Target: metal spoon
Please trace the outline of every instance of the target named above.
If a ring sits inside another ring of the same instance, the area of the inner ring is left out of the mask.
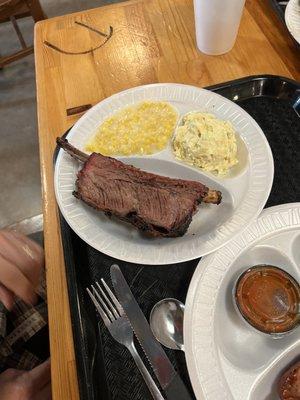
[[[184,351],[183,336],[183,330],[184,304],[176,299],[172,298],[167,298],[162,300],[155,304],[151,312],[150,317],[150,326],[154,335],[158,341],[166,347],[171,349]]]

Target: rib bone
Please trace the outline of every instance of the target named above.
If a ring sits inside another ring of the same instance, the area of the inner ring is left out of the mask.
[[[57,145],[66,151],[66,152],[77,160],[83,162],[83,163],[87,161],[89,157],[88,155],[83,152],[79,150],[69,143],[67,139],[59,138],[57,138],[56,141]]]

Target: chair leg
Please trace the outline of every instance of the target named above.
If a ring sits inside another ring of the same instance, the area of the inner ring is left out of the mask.
[[[17,23],[14,15],[9,17],[9,18],[18,36],[18,38],[23,49],[18,52],[4,57],[0,55],[0,70],[6,65],[23,57],[33,53],[33,46],[27,47],[24,39]],[[39,0],[22,0],[27,6],[31,15],[35,22],[46,19],[48,17],[44,13],[40,4]],[[30,13],[26,12],[26,16]]]
[[[16,20],[14,16],[10,16],[10,21],[11,21],[14,28],[17,34],[21,45],[23,49],[27,49],[25,48],[27,47],[24,39],[18,25]]]
[[[45,13],[44,13],[39,1],[40,0],[25,0],[25,2],[30,10],[32,16],[35,22],[42,20],[47,19],[47,17]]]
[[[4,66],[8,64],[24,57],[34,52],[33,46],[32,46],[30,47],[29,47],[11,55],[0,57],[0,69],[4,67]]]

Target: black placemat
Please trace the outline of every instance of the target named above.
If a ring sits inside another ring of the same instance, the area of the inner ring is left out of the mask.
[[[285,11],[288,1],[289,0],[283,1],[285,0],[269,0],[270,3],[278,16],[281,23],[285,26],[287,33],[293,40],[297,48],[298,47],[300,50],[300,45],[291,34],[288,29],[285,20]]]
[[[158,300],[167,297],[175,297],[184,302],[190,280],[199,260],[166,266],[144,266],[118,261],[97,251],[86,244],[70,229],[65,220],[61,217],[61,226],[65,257],[74,339],[81,399],[151,400],[151,396],[141,378],[128,351],[112,339],[102,323],[98,325],[94,309],[85,291],[85,287],[102,277],[110,283],[109,272],[110,265],[115,262],[119,264],[132,290],[147,318],[152,307]],[[273,188],[267,206],[300,200],[300,119],[295,110],[299,93],[299,85],[291,81],[276,77],[257,77],[244,79],[213,87],[213,90],[231,99],[235,99],[261,126],[272,148],[275,164],[275,175]],[[191,389],[183,352],[166,350],[173,364],[186,384]]]
[[[269,98],[256,98],[246,100],[239,103],[259,124],[266,136],[270,145],[273,154],[275,171],[273,185],[268,201],[266,205],[267,207],[290,202],[300,201],[300,122],[300,118],[285,100]]]
[[[270,3],[277,13],[279,17],[285,25],[285,18],[284,18],[286,6],[287,6],[288,0],[284,1],[285,0],[269,0]]]

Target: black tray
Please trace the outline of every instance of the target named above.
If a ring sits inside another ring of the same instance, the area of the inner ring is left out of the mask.
[[[100,399],[137,400],[146,400],[151,398],[127,350],[113,340],[102,324],[98,325],[94,309],[84,289],[94,281],[103,277],[109,282],[109,268],[112,263],[118,262],[127,280],[132,286],[132,290],[144,313],[148,317],[152,306],[159,300],[166,297],[175,297],[184,302],[191,277],[199,260],[166,266],[144,266],[118,261],[95,250],[82,241],[70,228],[61,215],[61,229],[66,267],[73,332],[77,364],[80,394],[81,399],[91,400]],[[300,86],[297,82],[277,76],[253,76],[209,87],[212,90],[236,102],[250,114],[259,123],[267,137],[273,152],[275,165],[275,173],[274,184],[267,205],[300,201],[300,119],[298,114],[300,106]],[[183,352],[166,350],[168,355],[184,381],[192,393]]]
[[[294,42],[294,43],[300,50],[300,45],[291,34],[288,29],[285,20],[285,11],[287,4],[285,4],[284,0],[269,0],[272,6],[279,18],[281,22],[285,27],[287,32]]]

